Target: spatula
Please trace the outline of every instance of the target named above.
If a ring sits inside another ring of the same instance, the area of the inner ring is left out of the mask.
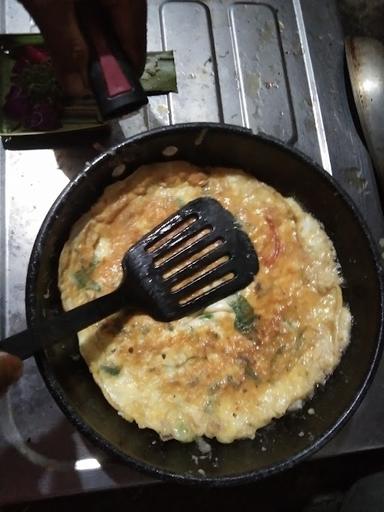
[[[169,322],[203,309],[209,305],[247,286],[253,279],[259,268],[257,255],[248,236],[240,227],[234,216],[213,198],[203,197],[190,202],[151,231],[126,252],[122,260],[123,276],[121,283],[115,291],[61,314],[42,321],[33,327],[0,342],[0,349],[25,359],[31,356],[37,351],[76,333],[94,323],[124,308],[144,311],[159,321]]]

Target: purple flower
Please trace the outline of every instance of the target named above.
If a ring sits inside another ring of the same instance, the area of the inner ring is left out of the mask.
[[[25,127],[30,129],[37,130],[52,130],[60,127],[61,126],[59,110],[53,104],[49,103],[36,103],[32,108],[29,114],[24,121]]]
[[[5,99],[3,110],[6,116],[13,120],[21,121],[30,114],[32,107],[30,100],[26,94],[22,90],[19,86],[12,85]]]

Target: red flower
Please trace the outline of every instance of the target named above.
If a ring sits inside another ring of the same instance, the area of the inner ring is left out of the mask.
[[[28,61],[32,63],[37,64],[45,63],[50,60],[50,57],[47,51],[41,48],[39,48],[35,46],[30,45],[26,45],[24,48],[24,56]]]

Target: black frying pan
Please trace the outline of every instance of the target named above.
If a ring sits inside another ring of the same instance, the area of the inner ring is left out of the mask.
[[[62,311],[57,285],[57,271],[59,254],[75,220],[92,206],[106,185],[122,178],[142,164],[173,159],[185,159],[197,164],[241,167],[287,196],[293,196],[324,225],[335,246],[345,279],[344,299],[349,305],[353,316],[352,341],[337,369],[324,386],[318,388],[312,400],[299,412],[290,413],[258,432],[254,440],[239,441],[226,445],[211,441],[212,457],[196,462],[193,456],[202,456],[195,443],[182,444],[175,441],[161,442],[153,431],[140,428],[121,419],[103,397],[79,355],[76,338],[46,350],[37,356],[37,363],[49,389],[63,411],[82,433],[104,449],[140,470],[145,470],[160,478],[171,478],[184,482],[223,484],[246,482],[266,476],[289,467],[316,451],[339,429],[359,404],[371,380],[380,354],[383,323],[383,289],[377,257],[366,228],[354,206],[330,176],[304,156],[271,139],[253,135],[237,127],[203,124],[192,124],[163,128],[134,137],[98,158],[67,186],[50,210],[39,232],[32,253],[28,270],[26,300],[28,325],[32,326],[38,319]],[[113,169],[123,161],[127,169],[122,176],[113,177]],[[314,409],[315,415],[306,414],[309,407]]]

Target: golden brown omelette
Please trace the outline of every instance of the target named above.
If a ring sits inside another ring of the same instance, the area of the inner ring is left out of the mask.
[[[190,200],[203,196],[214,197],[233,213],[254,244],[259,258],[260,269],[253,283],[238,293],[214,304],[194,315],[169,323],[157,322],[145,314],[122,312],[103,320],[79,333],[80,350],[102,392],[110,404],[127,420],[155,430],[163,440],[172,438],[186,442],[204,435],[228,443],[240,438],[253,438],[256,430],[300,404],[335,369],[349,340],[351,320],[348,308],[343,305],[340,274],[333,245],[320,224],[291,198],[285,198],[272,188],[240,170],[223,168],[198,168],[186,162],[176,161],[143,166],[126,178],[106,188],[102,196],[87,214],[77,222],[62,252],[59,267],[59,282],[64,308],[67,310],[114,290],[122,278],[121,261],[125,251],[144,235]]]

